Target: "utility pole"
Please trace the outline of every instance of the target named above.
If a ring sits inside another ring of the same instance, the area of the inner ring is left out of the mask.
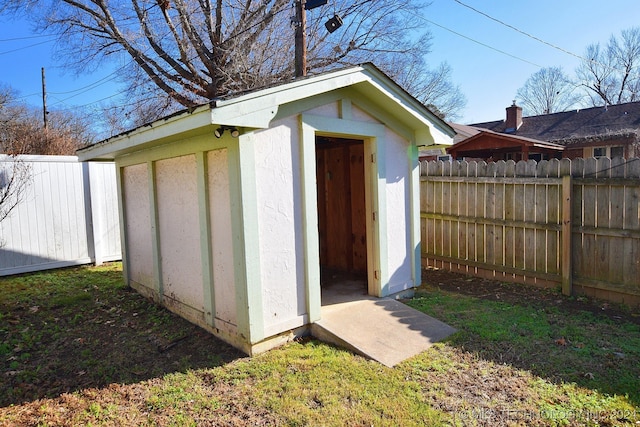
[[[43,67],[41,68],[42,82],[42,91],[43,113],[43,121],[44,129],[47,129],[47,116],[46,95],[46,89],[45,72],[45,68]]]
[[[327,4],[328,0],[294,0],[295,10],[294,24],[295,28],[295,77],[304,77],[307,73],[307,53],[306,18],[306,11],[314,9]],[[342,19],[336,14],[333,18],[329,19],[324,25],[331,34],[342,25]]]
[[[296,11],[295,20],[295,77],[302,77],[306,76],[307,68],[307,52],[306,29],[306,11],[305,6],[306,0],[295,0]]]

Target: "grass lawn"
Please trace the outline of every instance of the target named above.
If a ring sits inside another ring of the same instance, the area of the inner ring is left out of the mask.
[[[426,279],[409,305],[456,327],[460,331],[446,341],[392,369],[313,339],[304,339],[250,359],[196,327],[142,298],[123,284],[119,263],[100,267],[79,267],[0,279],[0,426],[29,425],[48,426],[69,425],[232,426],[257,425],[312,426],[565,425],[640,426],[640,321],[631,311],[599,312],[597,302],[564,297],[555,292],[527,288],[496,283],[488,295],[472,295]],[[474,279],[455,278],[473,288]]]

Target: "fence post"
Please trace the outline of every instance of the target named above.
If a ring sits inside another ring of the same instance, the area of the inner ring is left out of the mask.
[[[94,162],[83,162],[83,166],[87,165],[85,170],[89,190],[87,198],[87,202],[91,207],[91,216],[90,214],[92,237],[91,248],[94,265],[103,265],[106,251],[104,240],[106,236],[105,226],[103,217],[105,209],[105,198],[102,171],[98,168],[102,165],[98,165]]]
[[[86,226],[86,233],[87,255],[96,265],[100,265],[102,261],[99,261],[100,255],[98,254],[97,241],[99,234],[95,234],[96,228],[94,211],[97,207],[93,205],[91,196],[92,192],[90,167],[88,162],[80,162],[83,186],[83,198],[85,210],[84,214]]]
[[[562,177],[562,261],[562,294],[570,296],[572,293],[572,225],[571,221],[572,217],[572,176],[569,174]]]

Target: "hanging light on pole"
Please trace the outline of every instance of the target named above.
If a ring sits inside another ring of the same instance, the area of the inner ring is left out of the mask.
[[[330,33],[332,33],[342,26],[343,22],[340,16],[336,14],[325,23],[326,30]]]

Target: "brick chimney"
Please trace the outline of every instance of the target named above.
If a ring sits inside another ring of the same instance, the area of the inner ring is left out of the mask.
[[[513,100],[513,104],[509,107],[506,108],[505,133],[515,133],[522,124],[522,107],[517,106],[515,100]]]

